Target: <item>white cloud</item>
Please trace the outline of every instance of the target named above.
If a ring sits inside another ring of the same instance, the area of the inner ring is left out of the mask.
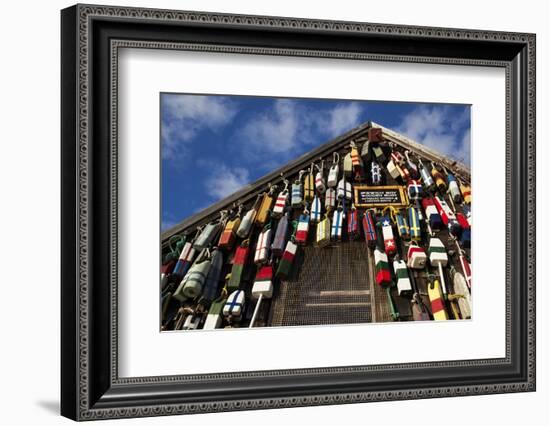
[[[240,142],[244,142],[249,155],[256,157],[260,154],[265,155],[286,153],[292,155],[294,150],[300,145],[310,145],[323,142],[328,138],[334,137],[350,130],[360,124],[362,108],[357,102],[338,104],[330,110],[320,111],[301,106],[296,101],[284,99],[279,99],[274,101],[274,107],[267,112],[257,114],[250,119],[237,134]]]
[[[352,103],[339,104],[325,114],[321,114],[318,121],[318,125],[320,126],[320,130],[329,135],[335,137],[348,131],[360,124],[360,116],[363,111],[362,107],[357,102],[350,102]]]
[[[396,130],[401,133],[422,144],[442,154],[463,162],[468,165],[470,161],[470,133],[469,129],[464,131],[463,128],[468,122],[469,118],[469,110],[467,109],[458,116],[452,113],[452,109],[446,106],[438,106],[429,107],[418,107],[404,117],[401,123]]]
[[[298,112],[294,102],[287,100],[276,100],[274,103],[274,108],[268,112],[260,114],[246,123],[240,132],[239,136],[244,139],[251,148],[259,149],[263,148],[273,153],[285,152],[294,146],[298,138]]]
[[[231,168],[224,164],[219,164],[211,169],[213,172],[205,181],[204,185],[207,193],[213,199],[217,201],[226,197],[232,194],[240,189],[249,182],[249,174],[248,170],[239,167]]]
[[[162,98],[162,124],[161,128],[162,154],[164,159],[181,158],[186,152],[186,144],[190,141],[201,131],[205,129],[216,131],[230,123],[238,112],[234,102],[224,97],[191,95],[164,94]]]

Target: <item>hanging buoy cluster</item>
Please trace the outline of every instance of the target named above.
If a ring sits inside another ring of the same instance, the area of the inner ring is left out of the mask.
[[[366,137],[358,138],[292,175],[278,177],[253,199],[219,212],[217,217],[197,228],[169,238],[161,269],[162,330],[181,330],[268,326],[271,301],[282,282],[292,275],[294,259],[302,246],[312,245],[322,249],[328,246],[364,239],[375,281],[385,292],[392,320],[404,320],[395,304],[396,296],[409,301],[413,320],[471,319],[471,278],[469,254],[471,239],[471,192],[468,176],[453,173],[449,162],[435,161],[387,140],[380,128],[370,128]],[[423,293],[419,288],[418,279],[428,283]]]

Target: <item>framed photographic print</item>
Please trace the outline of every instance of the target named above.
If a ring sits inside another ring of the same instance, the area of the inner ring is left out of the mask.
[[[535,389],[535,35],[528,34],[83,5],[62,10],[62,414],[76,420],[146,416],[527,391]]]

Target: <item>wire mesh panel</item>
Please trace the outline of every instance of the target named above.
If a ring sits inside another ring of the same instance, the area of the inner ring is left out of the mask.
[[[324,248],[320,248],[308,246],[300,249],[292,276],[287,280],[281,282],[279,291],[272,303],[272,313],[271,326],[317,325],[373,322],[373,303],[377,297],[385,297],[384,293],[374,288],[372,276],[373,267],[367,256],[367,249],[364,242],[348,242]]]

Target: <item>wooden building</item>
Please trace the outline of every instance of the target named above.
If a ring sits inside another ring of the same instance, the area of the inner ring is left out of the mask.
[[[163,330],[241,327],[292,326],[421,320],[471,319],[470,278],[470,169],[463,164],[448,158],[396,132],[372,122],[367,122],[300,157],[162,233],[161,261],[163,273],[160,292]],[[243,238],[234,235],[233,243],[216,250],[221,261],[220,271],[213,272],[214,267],[204,271],[204,282],[210,273],[209,297],[204,296],[206,281],[182,295],[183,281],[198,258],[211,256],[223,230],[239,215],[239,221],[253,208],[259,209],[263,202],[270,206],[265,220],[257,221]],[[277,197],[286,184],[289,192],[285,210],[288,222],[285,245],[292,236],[292,225],[306,214],[309,218],[307,240],[298,245],[289,274],[277,274],[282,252],[270,252],[272,238],[280,224],[281,212],[274,214]],[[231,295],[226,286],[234,267],[237,249],[245,239],[248,245],[248,254],[239,272],[238,287],[244,297],[241,315],[224,315],[223,308]],[[320,225],[312,213],[313,201],[318,199],[321,207],[319,219],[327,218],[334,225],[337,211],[343,212],[341,236],[337,231],[320,243],[317,229]],[[314,185],[319,172],[328,188],[330,168],[336,164],[338,168],[335,190],[336,201],[332,210],[325,207],[327,192]],[[193,247],[209,223],[215,232],[206,248],[200,244],[182,273],[182,249]],[[265,293],[257,310],[257,293],[253,289],[263,265],[271,271],[272,294]],[[368,244],[363,219],[368,210],[375,229],[375,240]],[[272,231],[262,259],[254,262],[265,229]],[[423,251],[428,259],[411,267],[411,245],[418,247],[419,257]],[[410,214],[418,214],[420,236],[410,236]],[[302,185],[302,204],[292,203],[292,183]],[[381,180],[373,179],[372,162],[380,166]],[[411,196],[410,182],[422,187],[423,193]],[[380,270],[389,268],[389,280],[380,279]],[[388,232],[392,232],[395,249],[388,247]],[[314,184],[310,198],[306,192],[309,178]],[[352,216],[358,227],[348,229]],[[422,166],[429,176],[420,176]],[[342,180],[344,193],[339,192]],[[437,214],[429,217],[434,208]],[[380,261],[386,255],[387,262]]]

